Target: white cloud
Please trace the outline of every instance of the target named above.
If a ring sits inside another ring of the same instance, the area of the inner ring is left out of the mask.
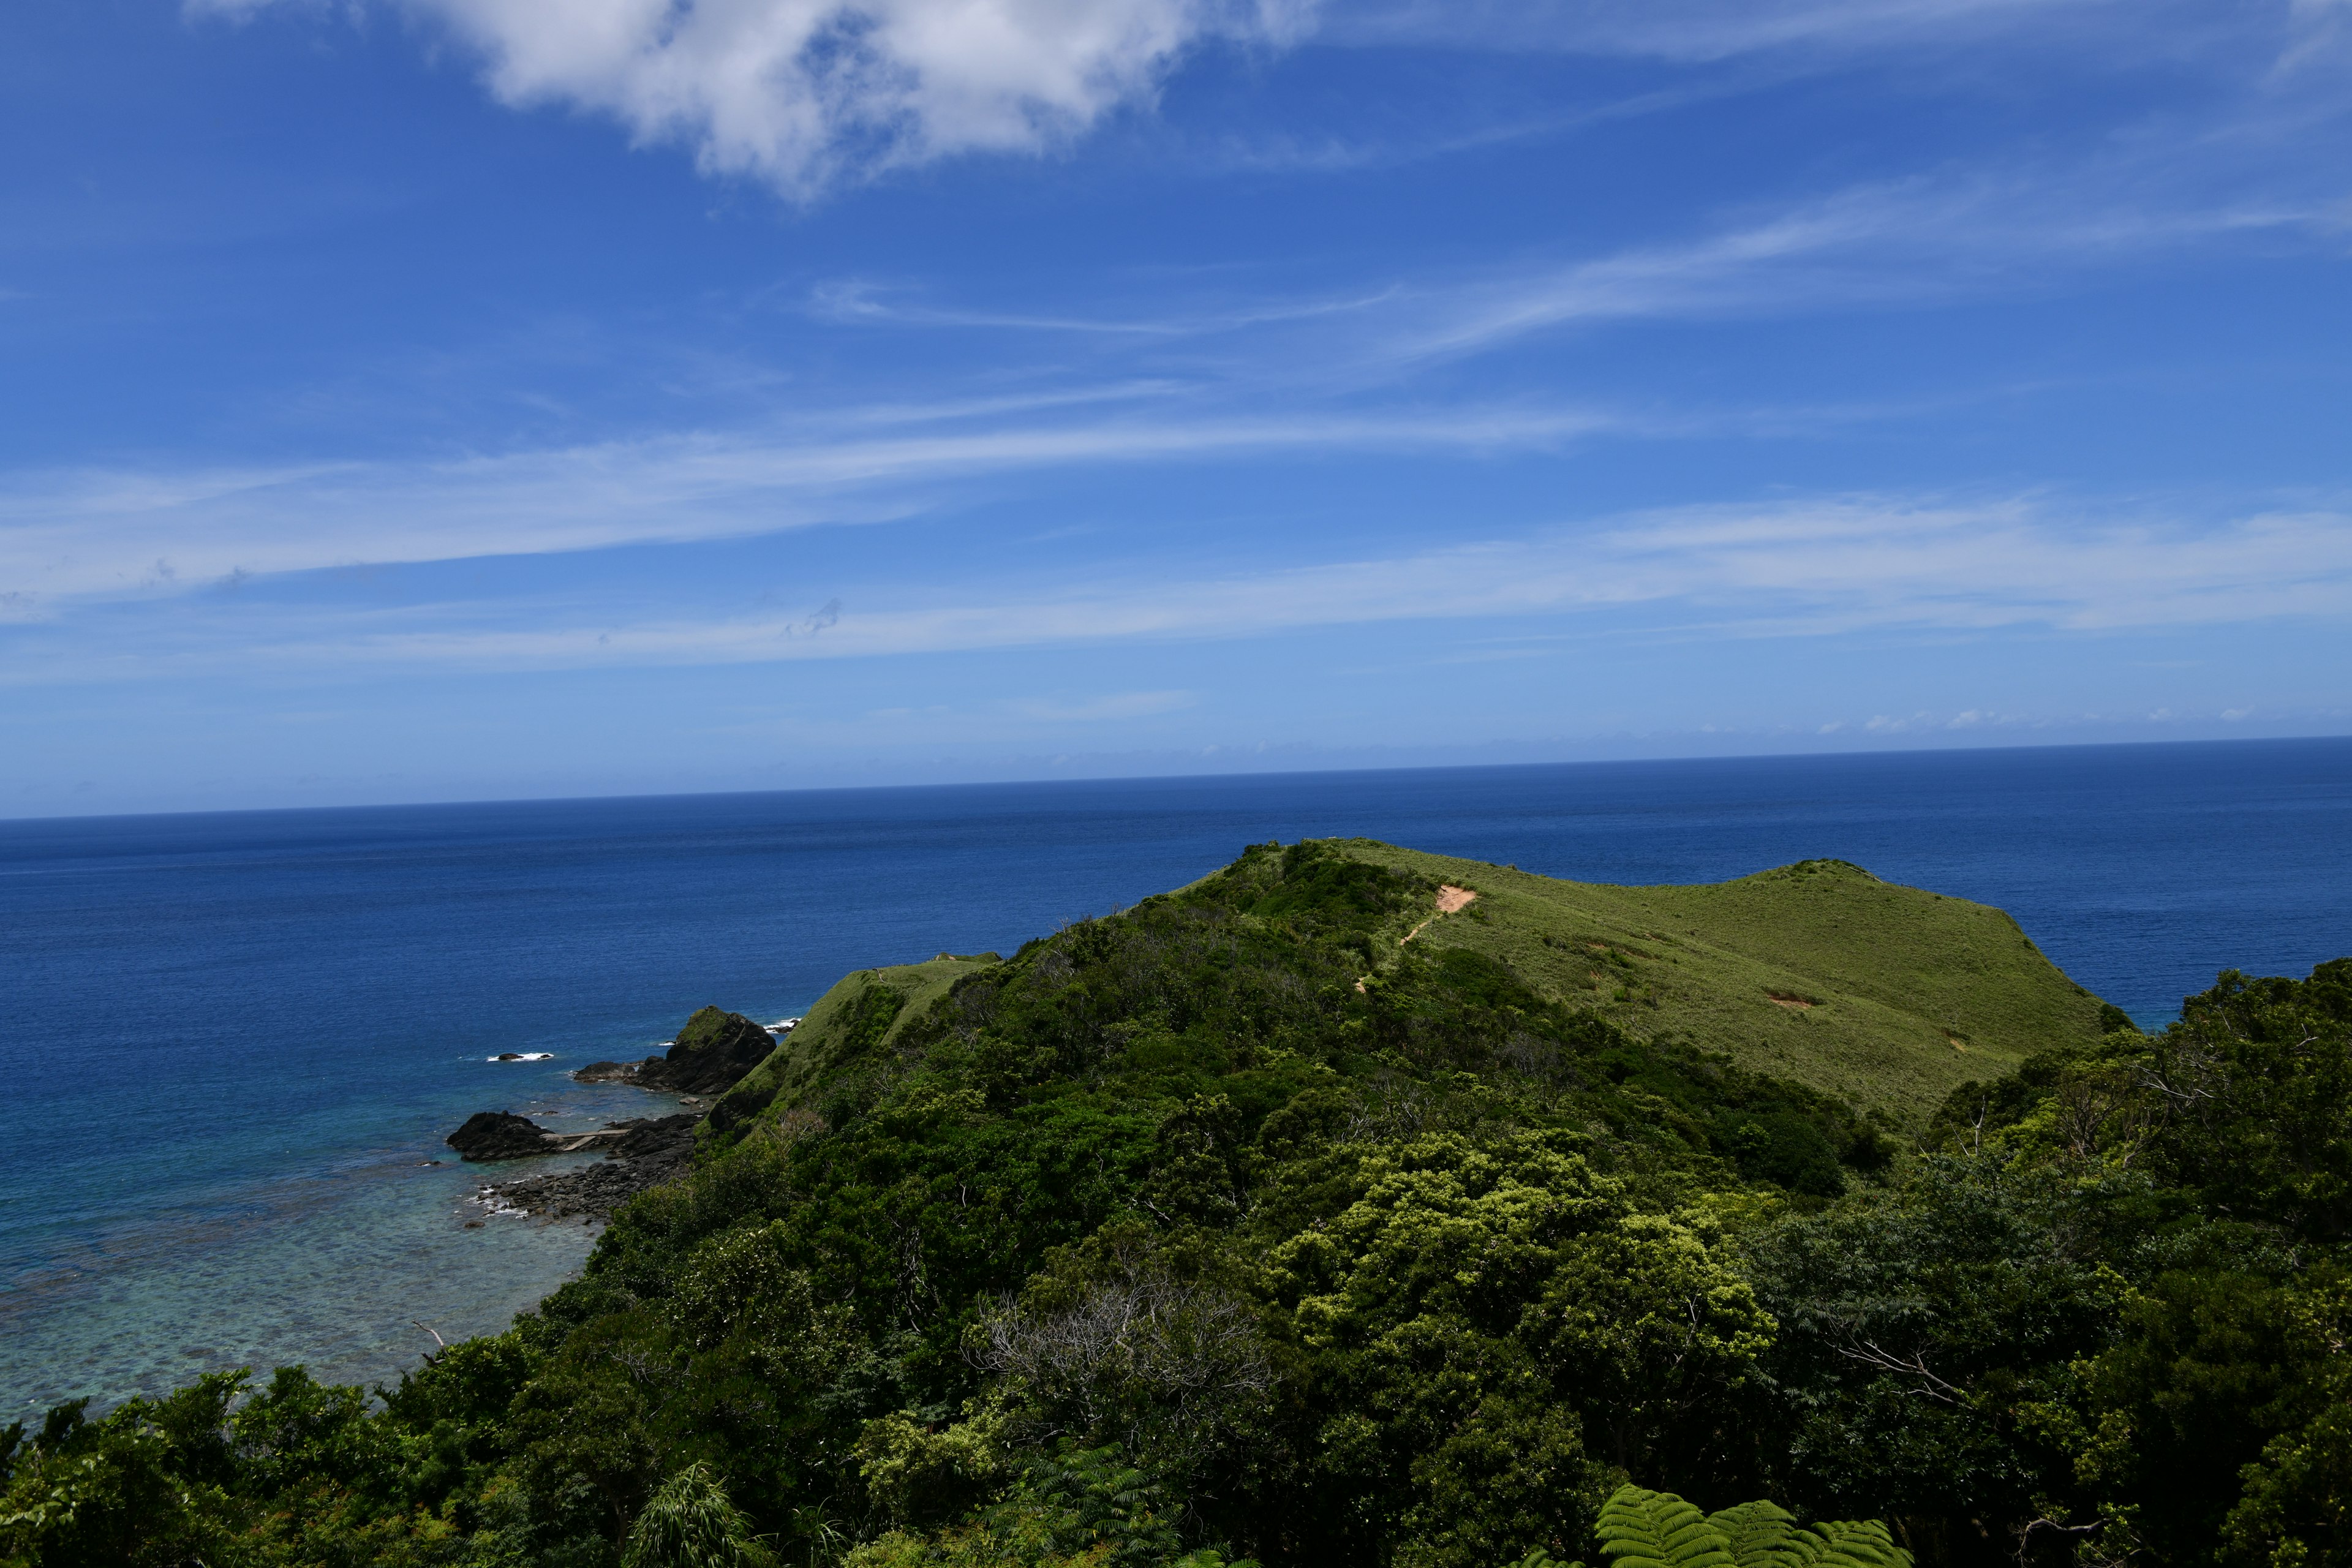
[[[26,478],[0,492],[0,582],[15,598],[0,604],[0,618],[47,616],[66,603],[185,591],[238,574],[284,574],[330,567],[558,552],[740,536],[819,522],[897,515],[912,503],[899,498],[927,484],[1010,470],[1313,449],[1486,448],[1552,445],[1613,426],[1607,416],[1580,409],[1467,409],[1425,414],[1132,418],[984,429],[843,435],[863,422],[856,412],[801,436],[693,435],[434,463],[310,465],[277,469],[68,474]]]
[[[947,308],[891,300],[888,291],[867,279],[828,280],[811,291],[808,309],[812,318],[835,324],[937,328],[967,328],[1149,339],[1200,336],[1369,311],[1396,298],[1401,291],[1392,286],[1356,292],[1128,318]]]
[[[1169,330],[1202,333],[1254,322],[1255,331],[1222,366],[1192,355],[1188,382],[1138,373],[1080,385],[1042,376],[1028,390],[781,415],[761,425],[458,458],[0,476],[0,620],[48,617],[87,600],[172,595],[231,576],[743,537],[821,522],[881,521],[930,507],[943,487],[991,476],[1116,463],[1230,459],[1277,452],[1549,449],[1591,435],[1685,436],[1730,427],[1765,431],[1873,415],[1873,410],[1805,410],[1639,418],[1551,404],[1418,408],[1389,396],[1378,410],[1332,412],[1331,395],[1389,383],[1426,362],[1501,349],[1534,334],[1608,320],[1829,309],[2050,274],[2055,263],[2097,258],[2136,259],[2229,233],[2316,231],[2335,209],[2312,196],[2161,205],[2094,199],[2120,182],[2099,171],[1873,185],[1759,218],[1679,247],[1640,247],[1510,276],[1169,314]],[[2136,153],[2130,168],[2182,163],[2168,141]],[[846,288],[837,297],[864,310],[872,297]]]
[[[437,20],[481,53],[493,93],[510,105],[562,104],[614,116],[642,142],[687,143],[707,172],[756,175],[792,194],[809,195],[837,176],[970,152],[1034,152],[1073,137],[1120,105],[1146,99],[1183,51],[1211,38],[1279,44],[1307,26],[1314,0],[396,0],[409,11]],[[196,9],[242,15],[281,0],[190,0]]]
[[[2181,0],[373,0],[451,33],[482,61],[488,89],[510,107],[564,106],[616,120],[641,142],[685,144],[708,174],[751,175],[803,198],[840,179],[969,153],[1034,153],[1070,142],[1122,106],[1146,102],[1186,53],[1213,41],[1282,47],[1306,40],[1646,57],[1686,66],[1745,56],[1830,56],[2017,41],[2111,65],[2128,58],[2262,60],[2287,69],[2346,52],[2347,0],[2273,0],[2221,13]],[[1283,167],[1352,163],[1363,155],[1312,132],[1274,156]],[[319,0],[183,0],[192,13],[245,16]]]
[[[2352,6],[2347,0],[2259,0],[2221,6],[2192,0],[1355,0],[1331,8],[1320,34],[1331,41],[1644,58],[1688,67],[1765,56],[1775,69],[1848,63],[1857,56],[1908,53],[1941,61],[1956,47],[2023,46],[2105,68],[2158,59],[2205,63],[2242,50],[2244,59],[2293,68],[2341,51]]]
[[[1552,331],[1617,323],[1853,311],[2074,287],[2095,271],[2155,267],[2221,246],[2337,249],[2347,207],[2337,161],[2279,158],[2279,150],[2325,144],[2308,116],[2285,114],[2221,135],[2203,125],[2158,126],[2070,156],[2020,159],[1851,185],[1822,195],[1728,213],[1700,232],[1570,258],[1403,279],[1362,279],[1320,294],[1071,314],[1013,304],[925,303],[862,279],[834,280],[811,294],[810,313],[832,324],[898,329],[982,329],[1128,340],[1121,347],[1148,360],[1160,342],[1229,335],[1223,360],[1198,350],[1184,362],[1193,374],[1228,373],[1258,387],[1379,384],[1429,362],[1491,352]]]
[[[1401,362],[1475,353],[1554,328],[1640,319],[1674,319],[1868,308],[2048,282],[2055,268],[2144,262],[2226,237],[2273,233],[2334,234],[2343,221],[2340,193],[2212,194],[2147,188],[2143,181],[2160,162],[2166,184],[2179,181],[2189,159],[2171,142],[2066,169],[1860,185],[1682,244],[1633,247],[1606,256],[1423,294],[1400,312],[1420,318],[1392,334],[1379,353]]]
[[[2146,14],[2146,5],[2116,0],[1377,0],[1336,14],[1331,30],[1339,37],[1370,42],[1440,40],[1488,47],[1541,47],[1578,53],[1644,56],[1685,63],[1792,47],[1855,48],[1927,41],[1944,42],[2102,11]]]
[[[110,628],[107,658],[83,668],[16,663],[18,681],[151,673],[164,664],[301,668],[364,664],[507,668],[783,662],[1139,640],[1175,641],[1254,636],[1344,624],[1542,616],[1579,631],[1639,630],[1643,636],[1793,637],[1860,631],[1987,631],[2021,626],[2091,632],[2294,616],[2352,617],[2352,513],[2257,510],[2213,522],[2104,517],[2030,499],[1966,504],[1854,496],[1766,506],[1694,507],[1628,516],[1530,537],[1232,576],[1072,584],[1043,593],[1033,584],[967,585],[961,595],[881,585],[844,591],[851,605],[821,637],[793,636],[794,619],[782,614],[720,619],[646,613],[619,626],[538,605],[538,624],[516,630],[525,606],[429,605],[362,613],[281,609],[236,616],[235,650],[208,650],[166,628],[145,642]],[[1927,721],[1879,716],[1866,729]]]

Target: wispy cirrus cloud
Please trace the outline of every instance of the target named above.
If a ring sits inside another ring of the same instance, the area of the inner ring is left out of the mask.
[[[863,279],[831,279],[810,291],[809,311],[815,319],[835,323],[921,328],[970,328],[1150,339],[1198,337],[1371,311],[1399,296],[1402,290],[1393,285],[1333,295],[1264,300],[1244,304],[1203,304],[1158,315],[1080,315],[960,308],[929,303],[905,297],[909,291]]]
[[[921,297],[917,289],[840,279],[813,292],[810,313],[835,325],[1095,335],[1143,360],[1182,344],[1187,373],[1213,376],[1221,369],[1260,384],[1359,384],[1563,330],[1658,321],[1684,321],[1846,312],[2046,292],[2099,274],[2157,267],[2234,246],[2329,251],[2339,246],[2352,206],[2352,188],[2335,160],[2282,156],[2286,150],[2346,145],[2344,116],[2333,103],[2296,103],[2224,127],[2202,121],[2151,124],[2084,152],[1965,163],[1722,213],[1693,232],[1559,258],[1526,258],[1476,270],[1362,278],[1314,294],[1186,301],[1161,285],[1151,307],[1076,314]]]
[[[1560,264],[1530,266],[1405,297],[1374,357],[1405,363],[1472,353],[1555,329],[1641,320],[1683,320],[1848,310],[2043,289],[2087,271],[2157,264],[2205,247],[2252,239],[2332,245],[2345,226],[2347,191],[2341,179],[2252,180],[2235,160],[2188,137],[2151,138],[2147,144],[2063,166],[1965,171],[1864,184],[1770,210],[1680,243],[1643,245]]]
[[[16,596],[17,618],[50,613],[62,604],[182,591],[239,574],[290,574],[329,567],[564,552],[745,536],[817,523],[902,516],[927,485],[1019,470],[1320,450],[1478,450],[1556,445],[1631,422],[1593,409],[1471,407],[1432,412],[1137,417],[887,433],[844,433],[855,415],[803,433],[698,434],[436,462],[324,464],[178,472],[101,472],[26,477],[0,494],[0,583]]]
[[[1111,464],[1236,460],[1281,452],[1538,450],[1597,436],[1683,436],[1771,423],[1769,414],[1634,415],[1549,402],[1412,406],[1395,391],[1427,363],[1490,352],[1562,329],[1621,321],[1839,310],[2048,277],[2059,266],[2135,260],[2235,236],[2325,237],[2341,228],[2342,202],[2308,187],[2266,194],[2234,189],[2211,168],[2199,177],[2207,200],[2136,198],[2150,167],[2177,173],[2189,160],[2178,140],[2157,139],[2084,165],[1871,184],[1735,223],[1681,244],[1630,247],[1584,259],[1470,278],[1342,288],[1319,298],[1180,305],[1157,317],[1082,322],[1012,311],[919,310],[851,287],[832,297],[839,321],[1115,330],[1151,342],[1225,333],[1219,357],[1195,353],[1171,376],[1146,353],[1101,364],[1100,378],[908,402],[875,401],[749,424],[457,458],[103,469],[0,477],[0,619],[44,618],[77,603],[178,593],[237,574],[277,575],[329,567],[564,552],[747,536],[826,522],[886,521],[939,505],[942,489],[999,476]],[[1378,384],[1381,407],[1353,395]],[[1815,429],[1840,416],[1805,410]]]
[[[1670,637],[1788,637],[1860,632],[1969,633],[2027,626],[2073,633],[2352,615],[2352,513],[2337,509],[2254,510],[2206,521],[2021,497],[1975,502],[1855,495],[1755,506],[1690,507],[1617,517],[1533,535],[1246,574],[1075,583],[1044,590],[1029,580],[969,584],[962,594],[883,584],[847,588],[825,610],[823,635],[805,635],[805,615],[668,616],[646,607],[623,621],[559,605],[424,605],[349,613],[288,607],[238,620],[235,647],[208,647],[202,626],[154,627],[133,636],[103,668],[18,661],[15,680],[108,679],[173,666],[300,669],[373,665],[497,669],[788,662],[1096,644],[1257,637],[1331,626],[1455,619],[1577,635],[1613,633]]]
[[[2122,26],[2132,35],[2116,41],[2134,52],[2163,48],[2158,30],[2195,19],[2197,8],[2161,0],[1369,0],[1331,12],[1324,34],[1349,43],[1398,43],[1640,57],[1691,65],[1768,53],[1845,57],[1893,49],[1945,48],[1969,43],[2011,44],[2050,36],[2073,43],[2092,28]],[[2304,25],[2299,14],[2312,0],[2289,0],[2285,3],[2244,8],[2229,21],[2233,30],[2286,36]]]

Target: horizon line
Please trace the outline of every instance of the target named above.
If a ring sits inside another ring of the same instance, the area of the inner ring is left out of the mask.
[[[234,806],[159,811],[60,812],[0,818],[0,829],[38,823],[142,821],[169,818],[278,816],[303,813],[365,812],[726,799],[760,796],[870,794],[1137,784],[1204,783],[1222,780],[1348,777],[1381,774],[1496,772],[1513,769],[1599,769],[1772,762],[1817,763],[1915,758],[1933,755],[2312,745],[2352,742],[2352,733],[2331,733],[1971,744],[1965,742],[1916,746],[1344,767],[1239,767],[1186,773],[1108,773],[1075,775],[722,789],[395,800],[324,805]]]

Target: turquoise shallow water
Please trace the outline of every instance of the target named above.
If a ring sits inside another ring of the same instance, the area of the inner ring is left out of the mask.
[[[60,1241],[11,1279],[0,1317],[18,1411],[87,1393],[104,1404],[226,1365],[266,1367],[299,1358],[321,1379],[367,1384],[392,1376],[435,1343],[499,1331],[583,1262],[596,1227],[529,1221],[480,1202],[483,1183],[579,1165],[593,1156],[558,1156],[524,1165],[467,1166],[432,1135],[438,1127],[404,1142],[349,1151],[320,1165],[274,1170],[266,1156],[206,1194],[162,1194],[158,1206]],[[551,1063],[499,1068],[495,1100],[554,1129],[583,1129],[675,1109],[676,1098],[611,1086],[573,1086]]]
[[[496,1219],[467,1230],[478,1170],[449,1163],[439,1141],[472,1110],[511,1108],[563,1126],[667,1110],[639,1090],[571,1085],[564,1072],[590,1059],[643,1055],[707,1001],[770,1020],[799,1012],[851,967],[999,948],[1195,879],[1254,841],[1356,833],[1592,881],[1715,880],[1816,855],[2009,910],[2075,979],[2153,1024],[2225,965],[2294,974],[2352,950],[2352,740],[1066,784],[0,823],[0,1422],[81,1393],[107,1403],[222,1366],[300,1361],[341,1381],[387,1380],[444,1337],[495,1330],[581,1265],[593,1231]],[[489,1064],[498,1050],[551,1050],[551,1063]]]

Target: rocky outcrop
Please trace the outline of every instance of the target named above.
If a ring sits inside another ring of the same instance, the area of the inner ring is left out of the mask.
[[[690,1166],[699,1115],[689,1112],[614,1122],[594,1132],[559,1134],[509,1112],[479,1112],[446,1141],[468,1161],[487,1162],[591,1149],[602,1150],[609,1157],[597,1163],[484,1187],[479,1199],[494,1209],[548,1218],[603,1215],[640,1191],[682,1173]],[[572,1073],[579,1082],[616,1082],[687,1096],[718,1097],[734,1086],[774,1051],[777,1039],[768,1029],[744,1016],[707,1005],[688,1019],[666,1054],[630,1063],[600,1060]],[[763,1107],[775,1092],[772,1089],[751,1110]],[[749,1117],[730,1114],[725,1127]]]
[[[655,1119],[639,1119],[612,1124],[604,1130],[607,1159],[575,1170],[525,1178],[484,1189],[483,1199],[492,1206],[545,1219],[604,1216],[638,1192],[684,1173],[691,1163],[697,1116],[684,1113]]]
[[[763,1026],[744,1016],[707,1005],[689,1019],[666,1054],[633,1063],[604,1061],[589,1064],[572,1075],[579,1082],[627,1082],[645,1089],[705,1096],[721,1094],[763,1061],[775,1047],[776,1038]]]
[[[618,1145],[628,1136],[626,1130],[648,1124],[632,1121],[585,1132],[562,1133],[548,1130],[519,1115],[502,1111],[476,1113],[445,1142],[468,1162],[487,1163]],[[663,1119],[693,1123],[693,1115]]]
[[[504,1161],[552,1152],[556,1140],[553,1132],[521,1116],[504,1111],[482,1111],[472,1116],[445,1141],[468,1163]]]

